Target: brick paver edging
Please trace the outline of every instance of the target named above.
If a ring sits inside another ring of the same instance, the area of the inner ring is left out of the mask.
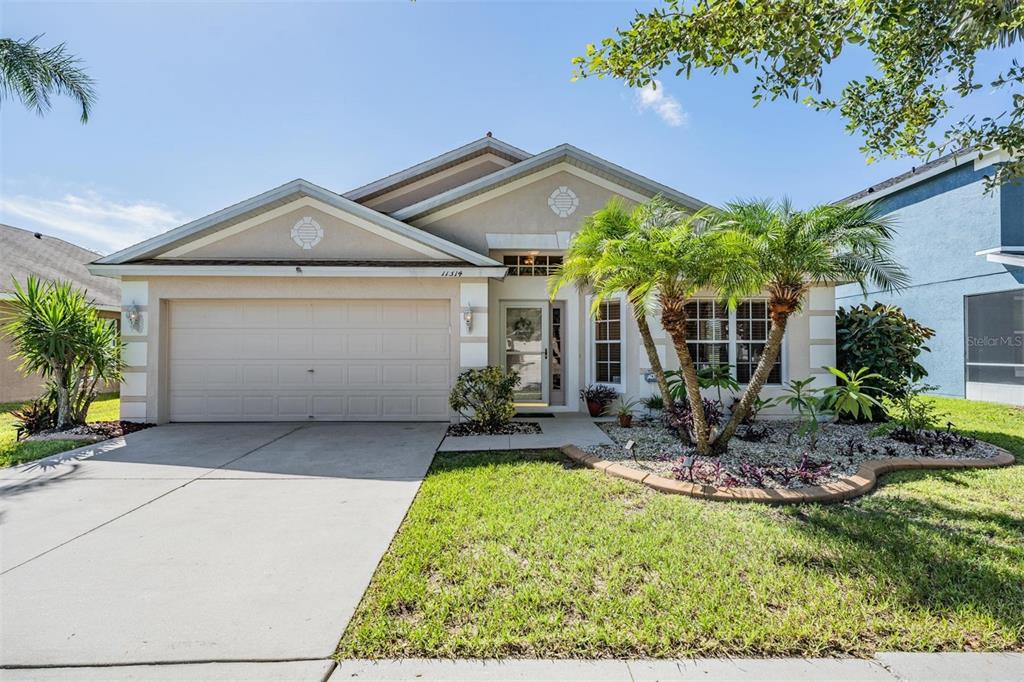
[[[868,460],[862,463],[855,474],[827,484],[793,490],[752,488],[746,487],[724,488],[670,479],[629,467],[619,463],[602,460],[572,445],[561,447],[562,452],[571,459],[587,467],[602,471],[608,475],[636,482],[665,493],[687,495],[698,498],[720,501],[737,501],[769,504],[832,503],[846,500],[869,492],[876,484],[880,475],[896,471],[922,469],[963,469],[1003,467],[1015,463],[1015,456],[999,447],[997,454],[990,458],[951,459],[937,458],[892,458]]]

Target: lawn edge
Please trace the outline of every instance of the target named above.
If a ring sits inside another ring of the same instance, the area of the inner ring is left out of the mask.
[[[615,462],[606,461],[585,452],[574,444],[561,447],[562,453],[575,462],[614,477],[632,481],[663,493],[685,495],[696,498],[717,501],[747,502],[774,505],[816,503],[825,504],[841,502],[867,493],[875,487],[880,476],[897,471],[931,469],[972,469],[1006,467],[1015,463],[1016,457],[1005,449],[996,446],[997,452],[995,456],[987,458],[946,459],[942,458],[889,458],[868,460],[862,463],[855,474],[827,484],[793,490],[752,488],[748,487],[724,488],[675,480],[652,474]]]

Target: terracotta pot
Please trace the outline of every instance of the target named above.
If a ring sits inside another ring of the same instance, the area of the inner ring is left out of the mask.
[[[588,400],[587,405],[588,411],[591,417],[600,417],[604,410],[604,407],[601,403],[596,401]]]
[[[618,415],[618,424],[623,428],[630,428],[632,424],[633,418],[633,414],[622,414]]]

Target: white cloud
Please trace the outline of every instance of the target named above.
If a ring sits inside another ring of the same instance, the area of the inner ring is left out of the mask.
[[[78,245],[106,254],[121,249],[187,222],[183,216],[163,205],[144,201],[122,202],[108,199],[96,192],[91,190],[77,193],[68,193],[59,198],[45,198],[26,195],[0,196],[0,213],[5,221],[15,226],[35,230],[60,237]]]
[[[674,127],[686,126],[689,117],[677,99],[666,92],[660,81],[655,80],[645,86],[635,90],[637,106],[642,110],[653,110],[668,125]]]

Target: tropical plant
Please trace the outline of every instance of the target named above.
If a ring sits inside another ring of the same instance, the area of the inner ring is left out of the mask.
[[[881,291],[895,291],[909,283],[907,274],[891,255],[892,221],[872,205],[823,205],[804,211],[795,210],[789,202],[753,201],[728,205],[725,218],[731,228],[745,235],[753,242],[763,290],[767,293],[771,321],[767,341],[758,363],[728,423],[716,437],[714,444],[715,450],[723,450],[754,403],[779,356],[786,327],[791,316],[801,310],[808,293],[813,286],[831,286],[837,282],[856,282],[865,291],[869,283]]]
[[[848,309],[839,307],[836,316],[837,367],[846,373],[865,366],[873,373],[880,375],[879,379],[869,381],[866,385],[888,393],[895,398],[901,395],[913,384],[926,376],[928,371],[916,360],[923,351],[930,351],[926,342],[935,335],[935,331],[920,324],[905,314],[899,307],[875,302],[872,306],[862,304]]]
[[[691,403],[684,399],[676,401],[665,409],[663,416],[663,423],[669,428],[677,432],[682,430],[692,434],[695,430],[695,410],[691,409]],[[710,429],[718,428],[723,418],[722,406],[719,402],[706,398],[701,398],[702,408],[701,412]]]
[[[716,388],[719,403],[724,404],[722,400],[722,388],[734,393],[738,393],[740,389],[740,385],[731,375],[730,366],[723,364],[710,364],[698,370],[698,382],[702,389]]]
[[[913,435],[916,441],[918,435],[928,430],[936,429],[940,424],[948,418],[948,414],[940,410],[933,401],[926,398],[925,394],[938,388],[937,386],[916,382],[908,386],[900,386],[903,390],[898,394],[890,395],[891,405],[889,412],[892,422],[898,427]]]
[[[855,421],[872,419],[872,408],[884,409],[881,402],[870,394],[870,389],[865,384],[870,381],[879,379],[880,375],[874,374],[867,368],[862,368],[849,373],[844,372],[834,367],[825,367],[828,371],[836,377],[837,381],[836,385],[823,388],[825,404],[827,408],[841,418],[846,417]]]
[[[572,238],[561,263],[549,279],[548,286],[552,299],[562,287],[572,283],[580,288],[600,286],[597,278],[600,274],[597,264],[610,240],[621,239],[637,227],[636,221],[641,213],[629,210],[621,199],[613,197],[605,206],[583,220],[578,231]],[[632,306],[633,313],[650,366],[663,400],[667,403],[671,401],[665,374],[650,327],[647,316],[641,308]],[[620,273],[619,281],[628,289],[629,282],[625,282],[627,273]]]
[[[30,275],[24,286],[14,280],[14,297],[9,302],[10,312],[4,321],[3,332],[10,340],[14,351],[12,357],[20,359],[19,369],[26,374],[40,374],[55,397],[56,412],[55,428],[63,429],[84,423],[89,408],[103,383],[120,381],[122,366],[120,338],[115,321],[102,319],[84,291],[75,289],[70,282],[43,282]]]
[[[10,412],[15,422],[15,438],[18,442],[25,436],[33,435],[54,426],[56,417],[53,402],[48,397],[37,399]]]
[[[643,400],[644,407],[651,413],[663,410],[665,405],[663,397],[659,394],[654,394]]]
[[[596,416],[604,413],[607,407],[618,398],[618,392],[614,389],[608,386],[597,384],[593,384],[587,386],[580,390],[580,398],[589,407],[592,403],[596,408],[597,413],[592,416]]]
[[[820,394],[820,389],[810,387],[815,378],[810,377],[800,380],[792,379],[783,390],[782,402],[798,414],[800,424],[797,431],[800,435],[809,437],[809,444],[812,449],[816,448],[818,434],[820,430],[820,418],[827,413],[827,408],[824,398]],[[787,445],[791,439],[787,437]]]
[[[635,408],[643,403],[638,399],[627,400],[624,396],[620,398],[620,403],[616,411],[619,424],[624,428],[629,428],[632,424],[633,415]]]
[[[574,59],[576,77],[609,75],[623,80],[632,87],[657,87],[656,75],[672,65],[676,76],[703,69],[713,74],[738,72],[745,67],[753,71],[753,104],[782,98],[802,101],[818,111],[838,110],[847,123],[847,130],[864,136],[862,151],[870,162],[879,157],[922,156],[950,150],[972,150],[973,155],[1000,148],[1008,153],[1009,163],[993,166],[988,185],[1024,174],[1024,71],[1019,61],[1020,50],[997,49],[1017,44],[1024,36],[1024,4],[1018,0],[880,0],[865,2],[838,0],[704,0],[698,2],[670,1],[635,14],[631,24]],[[862,60],[864,75],[847,81],[835,98],[822,94],[825,82],[846,70],[828,67],[850,49],[872,58]],[[983,53],[1001,66],[993,77],[981,80],[987,69],[976,68],[977,56]],[[962,102],[960,117],[947,116]]]
[[[494,366],[471,369],[461,372],[449,395],[449,406],[484,432],[499,432],[510,423],[515,414],[514,393],[521,380],[517,372]]]
[[[679,364],[687,399],[692,408],[693,436],[699,454],[710,453],[711,432],[708,420],[704,417],[697,370],[687,344],[687,303],[701,291],[714,291],[727,307],[734,307],[741,297],[752,295],[760,281],[751,241],[747,235],[720,225],[717,213],[707,209],[689,214],[658,197],[635,208],[634,228],[621,238],[607,240],[601,256],[594,265],[595,307],[609,296],[624,290],[640,316],[654,309],[659,310],[661,324],[671,339]]]
[[[51,95],[67,95],[77,101],[81,108],[81,122],[86,123],[95,100],[94,82],[81,67],[81,60],[67,52],[64,43],[45,50],[36,45],[42,35],[38,35],[28,40],[18,40],[0,37],[0,102],[15,95],[26,107],[42,115],[51,109]]]

